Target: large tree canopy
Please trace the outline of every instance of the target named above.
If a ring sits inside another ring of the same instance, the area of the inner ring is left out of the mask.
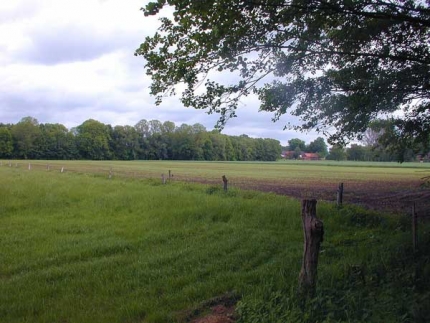
[[[331,142],[342,142],[360,135],[374,118],[401,110],[397,128],[401,136],[408,134],[428,141],[430,130],[430,0],[208,0],[204,1],[184,0],[157,0],[142,8],[145,15],[158,15],[164,6],[173,7],[173,13],[160,18],[161,25],[155,35],[147,37],[135,53],[146,58],[146,71],[152,78],[151,92],[159,104],[164,95],[175,94],[175,86],[182,83],[187,86],[180,97],[184,105],[220,114],[219,127],[235,114],[240,97],[256,93],[261,101],[261,110],[273,112],[275,121],[286,112],[299,117],[300,122],[285,125],[290,128],[301,130],[315,129],[328,135]],[[234,73],[228,78],[219,74]],[[222,79],[230,80],[223,84]],[[204,83],[204,89],[198,86]]]

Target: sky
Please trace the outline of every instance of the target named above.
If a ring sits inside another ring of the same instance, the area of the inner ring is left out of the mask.
[[[155,98],[149,94],[150,79],[145,73],[143,57],[134,56],[135,51],[147,36],[152,36],[159,25],[158,17],[145,17],[139,9],[147,4],[147,0],[9,0],[0,2],[0,123],[18,123],[23,117],[32,116],[42,123],[60,123],[71,129],[91,118],[106,124],[133,126],[141,120],[173,121],[176,125],[201,123],[210,131],[218,119],[218,115],[208,115],[205,111],[184,107],[177,97],[166,97],[160,106],[155,106]],[[302,133],[282,129],[289,119],[286,115],[278,122],[272,123],[272,113],[258,112],[259,103],[256,97],[248,97],[243,99],[237,112],[238,117],[231,119],[223,130],[225,134],[277,139],[285,146],[291,138],[300,138],[308,143],[320,135],[314,133]]]

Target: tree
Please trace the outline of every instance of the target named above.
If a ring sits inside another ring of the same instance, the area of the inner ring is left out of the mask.
[[[39,127],[41,134],[38,141],[38,153],[37,158],[46,159],[71,159],[76,157],[76,148],[75,144],[74,139],[71,134],[65,126],[61,124],[50,124],[40,124]]]
[[[328,149],[326,144],[323,138],[321,137],[319,137],[312,141],[307,148],[307,151],[312,153],[316,153],[322,158],[326,157],[328,153]]]
[[[400,139],[412,133],[417,141],[428,141],[430,130],[430,50],[430,17],[429,0],[217,0],[200,1],[186,0],[157,0],[146,5],[142,10],[146,16],[159,14],[163,6],[173,6],[173,16],[161,17],[161,25],[153,37],[147,37],[134,54],[144,56],[147,74],[152,77],[151,93],[159,104],[165,94],[175,94],[176,84],[183,83],[187,86],[180,97],[184,105],[221,114],[217,127],[222,128],[229,118],[234,117],[241,96],[257,94],[261,102],[261,110],[274,113],[274,122],[285,113],[300,117],[300,124],[286,124],[287,128],[302,130],[314,129],[328,135],[330,143],[343,143],[365,131],[369,122],[381,114],[390,114],[402,108],[407,112],[396,118]],[[204,81],[205,90],[196,87]],[[229,80],[224,83],[216,80]]]
[[[139,135],[134,127],[128,126],[115,126],[113,129],[111,141],[112,151],[113,154],[116,159],[125,160],[135,160],[137,157],[139,146]]]
[[[354,144],[353,144],[348,148],[346,150],[347,158],[348,160],[359,161],[365,161],[368,154],[367,153],[369,149],[369,148],[360,145]]]
[[[297,138],[294,138],[288,141],[290,151],[295,151],[298,147],[301,151],[305,150],[306,146],[306,145],[305,141],[301,140]]]
[[[335,145],[330,148],[329,153],[326,158],[328,160],[334,160],[339,161],[344,160],[348,157],[347,156],[345,149],[341,146],[337,145]]]
[[[11,157],[13,150],[13,140],[12,135],[10,131],[7,126],[0,125],[0,158],[7,158]]]
[[[110,127],[98,121],[90,119],[80,125],[76,128],[77,132],[76,138],[77,146],[82,157],[86,159],[96,160],[100,160],[111,159],[112,155],[110,148],[111,134]]]
[[[35,158],[38,153],[36,144],[41,134],[38,121],[34,118],[30,117],[23,117],[21,121],[14,125],[11,130],[12,136],[16,145],[15,153],[17,156],[25,159],[30,158]]]

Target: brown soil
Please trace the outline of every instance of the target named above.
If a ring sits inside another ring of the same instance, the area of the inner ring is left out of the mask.
[[[228,293],[203,302],[197,307],[193,309],[183,313],[179,313],[180,320],[189,323],[232,323],[236,322],[237,317],[235,312],[235,308],[236,304],[239,299],[234,293]]]
[[[346,204],[354,204],[362,206],[369,209],[400,214],[410,213],[413,204],[415,203],[418,214],[422,216],[429,216],[430,202],[430,187],[422,187],[423,182],[419,180],[412,180],[407,182],[403,181],[386,181],[344,182],[344,189],[343,202]],[[275,193],[299,199],[312,198],[319,200],[334,202],[336,201],[336,194],[339,183],[334,181],[307,181],[302,183],[292,182],[280,182],[240,180],[236,179],[234,183],[230,183],[231,187],[238,187],[243,189],[256,190]],[[204,180],[200,178],[195,178],[190,181],[222,186],[221,181],[209,180]]]
[[[231,323],[235,322],[235,309],[234,305],[229,306],[227,307],[224,305],[219,304],[210,308],[211,312],[203,317],[192,320],[191,323]]]

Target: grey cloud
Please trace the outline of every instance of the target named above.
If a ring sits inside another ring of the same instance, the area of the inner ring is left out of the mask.
[[[15,56],[28,62],[47,65],[53,65],[67,62],[88,61],[122,48],[134,40],[134,35],[119,31],[114,34],[105,34],[80,26],[72,26],[69,25],[58,28],[46,28],[34,31],[29,35],[31,39],[31,43],[29,47],[21,49]]]
[[[15,3],[15,5],[10,8],[3,8],[0,12],[0,24],[4,24],[16,22],[21,20],[35,15],[39,10],[38,6],[36,1],[26,1],[28,2],[21,1],[21,3]]]

